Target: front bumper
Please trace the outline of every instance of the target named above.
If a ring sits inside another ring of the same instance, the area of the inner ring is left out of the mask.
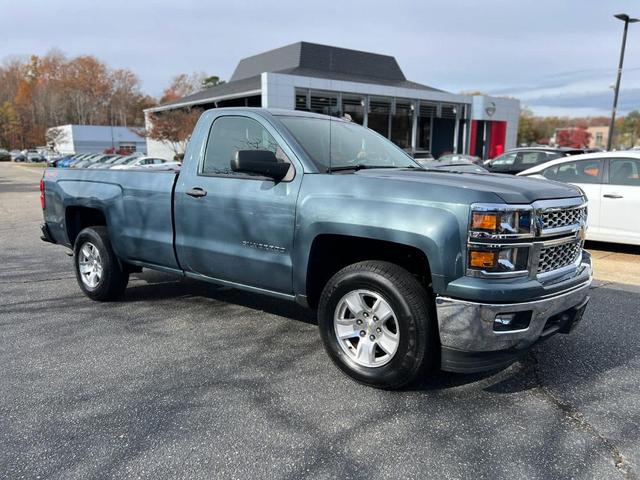
[[[528,302],[499,304],[474,302],[444,297],[436,297],[436,306],[442,350],[441,357],[441,369],[448,371],[470,373],[498,368],[510,364],[529,349],[535,343],[557,333],[569,333],[580,320],[589,298],[588,293],[592,279],[590,262],[582,264],[583,269],[588,269],[589,273],[588,280],[565,291],[543,298]],[[494,323],[498,314],[515,314],[526,317],[529,321],[526,327],[505,331],[494,331]]]

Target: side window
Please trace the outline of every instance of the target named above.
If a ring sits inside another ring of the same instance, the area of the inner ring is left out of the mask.
[[[558,181],[572,183],[593,184],[597,184],[601,182],[602,172],[602,162],[598,159],[586,160],[563,163],[557,166],[557,171],[556,175],[553,179]]]
[[[206,174],[239,175],[231,170],[230,163],[237,150],[268,150],[273,152],[279,161],[289,163],[290,162],[271,134],[258,122],[250,118],[237,116],[230,116],[217,118],[211,126],[201,173]],[[249,176],[249,174],[241,174]]]
[[[544,152],[532,151],[534,152],[521,152],[521,155],[519,157],[519,164],[527,168],[535,165],[541,163],[540,160],[545,161],[543,160],[547,158]]]
[[[609,183],[615,185],[640,186],[640,160],[630,159],[610,159],[609,168]]]
[[[558,169],[558,165],[547,168],[543,172],[542,170],[542,175],[546,178],[552,180],[557,180]]]
[[[491,162],[491,166],[509,166],[514,164],[516,158],[517,152],[512,152],[514,153],[510,153],[504,154],[496,158]]]

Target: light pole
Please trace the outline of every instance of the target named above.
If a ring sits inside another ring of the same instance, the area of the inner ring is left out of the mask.
[[[640,19],[630,17],[626,14],[616,14],[614,17],[625,22],[624,27],[623,36],[616,82],[614,92],[614,97],[609,132],[607,146],[607,150],[611,151],[614,134],[615,120],[619,92],[626,42],[627,32],[629,23],[637,23]]]

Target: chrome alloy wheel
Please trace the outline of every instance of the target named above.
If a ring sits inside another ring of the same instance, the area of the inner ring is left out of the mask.
[[[359,365],[366,367],[379,367],[388,363],[394,357],[399,345],[399,328],[397,318],[390,306],[379,294],[368,290],[355,290],[346,294],[338,303],[334,315],[334,329],[339,344],[346,355]]]
[[[79,252],[78,267],[83,284],[89,288],[94,289],[99,285],[103,275],[103,267],[100,253],[93,243],[87,242],[81,248]]]

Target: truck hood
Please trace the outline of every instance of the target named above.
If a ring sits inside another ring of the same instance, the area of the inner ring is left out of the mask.
[[[506,204],[528,204],[538,200],[556,199],[582,196],[581,190],[575,186],[558,182],[510,175],[492,174],[457,173],[453,172],[415,169],[364,169],[355,172],[356,175],[388,179],[399,181],[415,182],[442,187],[450,186],[453,190],[461,188],[498,195]]]

